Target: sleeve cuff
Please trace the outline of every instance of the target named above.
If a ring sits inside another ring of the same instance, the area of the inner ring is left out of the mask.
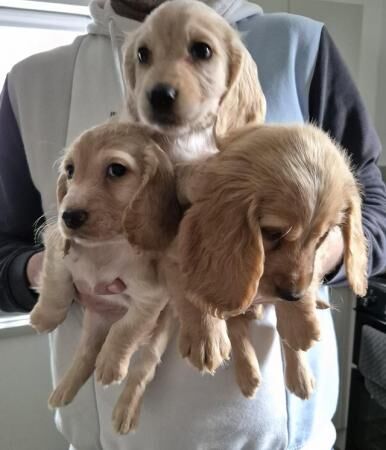
[[[30,312],[36,303],[37,302],[38,294],[34,292],[30,288],[26,273],[27,262],[32,255],[42,250],[40,247],[29,251],[24,252],[15,257],[9,267],[8,272],[9,287],[16,304],[20,311],[25,312]]]

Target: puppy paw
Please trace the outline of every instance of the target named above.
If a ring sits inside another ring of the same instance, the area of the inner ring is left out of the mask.
[[[261,375],[260,371],[259,366],[255,364],[251,361],[244,361],[243,366],[236,370],[236,375],[237,381],[243,395],[248,398],[253,398],[255,395],[257,390],[261,383]]]
[[[228,336],[225,321],[219,319],[211,318],[197,328],[183,325],[181,327],[179,339],[179,346],[182,357],[188,358],[192,365],[202,372],[206,372],[214,374],[217,369],[224,361],[229,359],[231,349],[231,345]]]
[[[306,400],[310,398],[314,390],[315,386],[315,380],[310,370],[306,364],[300,364],[297,370],[286,370],[285,374],[285,378],[287,389],[301,399]]]
[[[299,350],[306,351],[313,346],[316,342],[320,340],[320,326],[318,320],[314,320],[310,318],[305,318],[302,326],[297,329],[291,327],[291,332],[286,335],[285,340],[289,346],[295,350]]]
[[[49,332],[53,331],[59,324],[63,322],[66,316],[67,311],[52,309],[44,308],[37,304],[34,308],[30,314],[30,324],[36,331],[40,333]]]
[[[139,403],[133,399],[131,401],[127,402],[119,400],[116,405],[113,411],[112,422],[113,420],[113,427],[116,432],[120,434],[126,434],[133,431],[137,429],[139,421],[140,409],[140,403]]]
[[[297,351],[299,350],[306,351],[313,346],[316,342],[320,340],[320,326],[319,321],[314,311],[309,312],[305,312],[297,309],[295,305],[277,305],[276,309],[277,313],[277,329],[281,337],[292,349]]]
[[[102,350],[97,358],[95,372],[96,380],[100,383],[105,386],[115,383],[120,383],[126,377],[128,370],[129,361],[120,357],[112,352],[108,354],[107,351]]]
[[[63,407],[71,403],[77,392],[77,389],[70,383],[61,382],[57,387],[50,395],[48,401],[48,406],[52,409],[56,408]]]

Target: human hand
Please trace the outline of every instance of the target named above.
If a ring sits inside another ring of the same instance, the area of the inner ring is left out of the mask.
[[[333,271],[342,261],[343,257],[344,248],[344,244],[342,232],[340,226],[334,226],[329,232],[326,238],[319,248],[317,252],[317,256],[318,262],[317,266],[318,268],[320,278],[322,278]]]
[[[124,315],[127,309],[122,305],[114,303],[111,299],[105,298],[106,295],[114,295],[122,293],[126,289],[126,285],[118,278],[109,283],[99,283],[92,291],[86,286],[85,286],[80,282],[75,283],[75,287],[77,292],[77,301],[83,306],[99,314],[112,314],[119,317]]]
[[[26,273],[27,277],[30,287],[35,288],[38,286],[43,263],[44,255],[44,251],[40,251],[32,255],[29,259],[27,263],[26,269]]]

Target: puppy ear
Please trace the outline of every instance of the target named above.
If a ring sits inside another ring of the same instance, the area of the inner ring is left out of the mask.
[[[250,124],[259,124],[264,123],[266,111],[266,101],[258,78],[258,74],[256,65],[248,51],[239,39],[233,38],[229,47],[229,62],[228,89],[220,103],[215,128],[216,135],[221,136],[234,129]]]
[[[264,252],[261,232],[256,218],[255,209],[246,207],[239,199],[232,198],[227,192],[216,196],[213,192],[204,200],[196,203],[186,212],[179,229],[178,240],[180,267],[184,276],[187,298],[199,308],[217,317],[224,318],[244,312],[251,304],[255,297],[264,266]]]
[[[134,120],[138,120],[134,95],[134,91],[136,84],[136,57],[135,53],[136,47],[136,31],[131,33],[126,33],[126,37],[123,46],[122,50],[123,60],[123,73],[126,90],[126,98],[127,110],[128,112]]]
[[[175,178],[172,164],[160,147],[154,143],[149,145],[145,148],[140,162],[141,170],[141,181],[138,189],[124,213],[123,225],[130,243],[144,250],[164,250],[176,235],[181,215],[180,207],[177,199]]]
[[[361,200],[359,190],[354,185],[349,200],[349,204],[346,213],[345,221],[342,226],[342,231],[344,242],[344,260],[348,281],[355,294],[362,296],[366,295],[367,287],[367,269],[368,263],[366,239],[364,234],[362,225]]]
[[[57,205],[59,206],[67,192],[67,178],[66,174],[62,173],[61,173],[57,181],[56,195],[57,199]]]

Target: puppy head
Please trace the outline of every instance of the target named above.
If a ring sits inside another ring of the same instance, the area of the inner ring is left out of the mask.
[[[222,317],[238,314],[249,307],[259,289],[259,295],[293,301],[303,297],[314,278],[315,254],[332,227],[342,226],[345,248],[345,263],[349,281],[355,292],[362,295],[367,286],[366,273],[367,259],[365,238],[362,230],[359,191],[346,157],[325,134],[311,126],[301,127],[263,127],[240,131],[222,142],[221,152],[209,161],[205,170],[206,181],[198,188],[196,201],[183,219],[178,236],[181,255],[181,267],[186,279],[189,300],[210,313]]]
[[[130,242],[144,249],[157,249],[165,247],[176,231],[179,210],[175,192],[173,168],[161,149],[155,144],[141,127],[126,123],[108,123],[91,129],[82,134],[67,151],[62,161],[57,188],[57,194],[59,214],[59,226],[65,238],[91,242],[111,240],[127,235]],[[137,222],[142,224],[136,235],[133,230]],[[136,206],[139,199],[143,200],[141,206]]]
[[[261,217],[259,223],[262,233],[266,258],[263,279],[261,283],[261,293],[291,301],[302,299],[314,278],[320,276],[315,270],[315,259],[319,248],[327,237],[330,230],[336,227],[341,227],[344,241],[344,262],[349,283],[355,293],[363,296],[367,289],[367,248],[362,226],[360,190],[351,170],[348,158],[323,132],[312,126],[291,129],[287,128],[273,136],[273,140],[279,140],[279,148],[277,164],[271,169],[276,171],[277,177],[275,181],[283,192],[269,195],[263,202],[260,209]],[[281,159],[283,168],[278,168]]]
[[[217,116],[217,132],[221,134],[233,126],[261,120],[265,113],[265,101],[258,81],[256,67],[237,34],[224,19],[203,3],[196,1],[165,2],[150,14],[141,27],[128,37],[124,49],[124,67],[127,89],[127,106],[132,117],[166,134],[181,134],[214,125]]]

